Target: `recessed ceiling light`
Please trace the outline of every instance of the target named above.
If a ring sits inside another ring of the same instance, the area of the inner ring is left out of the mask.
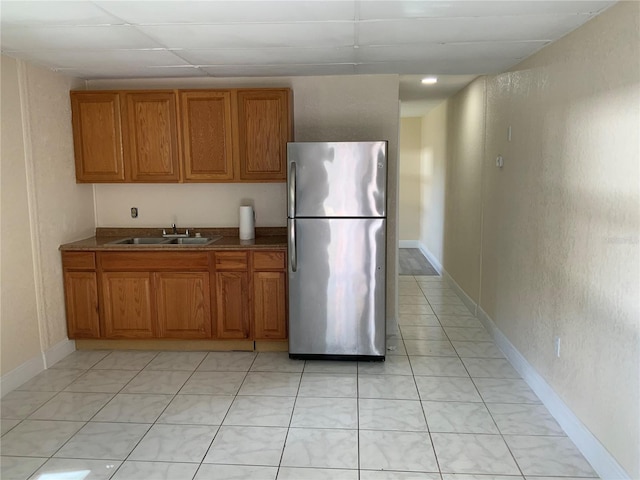
[[[428,85],[436,84],[438,80],[437,77],[426,77],[421,80],[422,85],[423,84]]]

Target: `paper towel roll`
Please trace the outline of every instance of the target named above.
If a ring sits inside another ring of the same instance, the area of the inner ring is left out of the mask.
[[[254,211],[252,206],[240,206],[239,217],[239,235],[241,240],[247,240],[255,238],[255,220]]]

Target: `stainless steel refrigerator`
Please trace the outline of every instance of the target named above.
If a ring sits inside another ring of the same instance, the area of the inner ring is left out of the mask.
[[[328,358],[385,360],[386,221],[387,141],[371,142],[294,142],[288,144],[288,225],[289,247],[288,282],[289,288],[289,355],[293,358]]]

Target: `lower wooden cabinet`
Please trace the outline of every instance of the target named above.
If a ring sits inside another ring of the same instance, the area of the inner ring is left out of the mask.
[[[69,338],[143,339],[163,338],[167,339],[278,340],[287,338],[286,280],[285,251],[243,251],[157,252],[63,252],[63,263],[68,332]]]
[[[250,316],[249,301],[248,274],[244,272],[217,272],[216,277],[217,321],[217,337],[220,339],[247,339],[251,337],[249,314]]]
[[[67,271],[64,273],[65,291],[65,296],[67,319],[69,334],[70,338],[100,338],[97,282],[97,277],[95,272],[85,272]]]
[[[194,339],[211,338],[211,320],[209,272],[161,272],[154,275],[155,282],[156,304],[159,332],[160,338]]]
[[[62,257],[68,334],[69,338],[100,338],[100,329],[97,275],[95,271],[95,254],[91,252],[63,252]]]
[[[278,340],[287,338],[286,279],[286,255],[284,251],[256,251],[252,253],[253,277],[253,289],[254,339],[259,340]]]
[[[287,339],[286,320],[286,273],[282,272],[255,272],[253,276],[254,302],[254,323],[255,327],[254,338],[258,340],[283,339]]]
[[[104,338],[157,338],[158,330],[152,308],[152,275],[147,272],[103,272],[101,277],[104,309],[103,314]]]

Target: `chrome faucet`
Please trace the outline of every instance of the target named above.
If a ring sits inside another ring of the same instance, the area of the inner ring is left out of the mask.
[[[162,234],[163,237],[168,238],[189,237],[189,231],[190,230],[186,229],[184,234],[180,234],[175,223],[171,224],[171,229],[172,233],[167,233],[166,229],[163,229]]]

